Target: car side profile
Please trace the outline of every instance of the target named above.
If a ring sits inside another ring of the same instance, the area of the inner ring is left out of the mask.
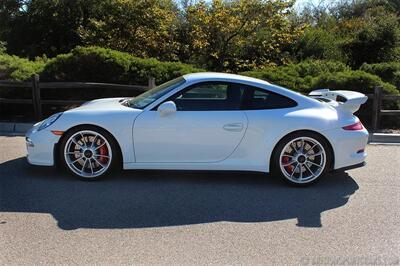
[[[34,125],[26,135],[29,164],[51,166],[58,162],[75,175],[86,180],[94,180],[119,167],[129,169],[222,170],[272,172],[294,185],[308,185],[318,180],[326,173],[333,170],[341,170],[362,166],[366,156],[365,148],[369,134],[354,114],[368,97],[358,92],[320,90],[314,91],[308,96],[274,85],[262,80],[232,74],[204,72],[185,75],[165,83],[134,98],[111,98],[89,101],[78,107],[52,116]]]

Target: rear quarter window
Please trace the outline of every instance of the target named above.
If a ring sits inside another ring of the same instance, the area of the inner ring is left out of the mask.
[[[272,92],[260,89],[253,88],[248,95],[244,101],[244,109],[249,110],[272,109],[288,108],[297,106],[297,102],[285,96]]]

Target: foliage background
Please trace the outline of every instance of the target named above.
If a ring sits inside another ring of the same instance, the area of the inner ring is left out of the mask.
[[[156,82],[160,83],[185,73],[201,71],[220,71],[238,73],[261,78],[296,91],[306,92],[316,88],[350,89],[370,94],[376,85],[384,87],[384,93],[399,94],[400,79],[400,0],[348,0],[311,2],[299,8],[294,8],[294,0],[74,0],[1,0],[0,5],[0,80],[29,80],[34,73],[40,74],[41,80],[54,81],[90,81],[132,84],[146,84],[148,75],[156,77]],[[6,92],[0,91],[0,97]]]

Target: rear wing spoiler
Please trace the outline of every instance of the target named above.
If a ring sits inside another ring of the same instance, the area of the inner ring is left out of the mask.
[[[334,107],[349,111],[352,113],[356,112],[360,107],[363,104],[367,101],[368,97],[362,93],[351,91],[341,90],[331,91],[328,89],[321,89],[319,90],[315,90],[309,93],[309,96],[316,98],[321,98],[337,102],[337,103]]]

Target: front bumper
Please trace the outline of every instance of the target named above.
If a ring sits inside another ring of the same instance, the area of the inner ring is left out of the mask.
[[[353,131],[345,130],[341,128],[327,131],[325,131],[324,134],[330,141],[334,152],[334,165],[333,170],[344,169],[355,165],[360,166],[364,163],[367,155],[365,148],[368,142],[368,138],[369,134],[366,129]]]
[[[26,134],[27,160],[30,164],[36,165],[47,166],[54,166],[54,145],[59,142],[60,137],[51,133],[51,131],[45,129],[38,131],[39,125],[40,127],[41,121],[32,127]]]

